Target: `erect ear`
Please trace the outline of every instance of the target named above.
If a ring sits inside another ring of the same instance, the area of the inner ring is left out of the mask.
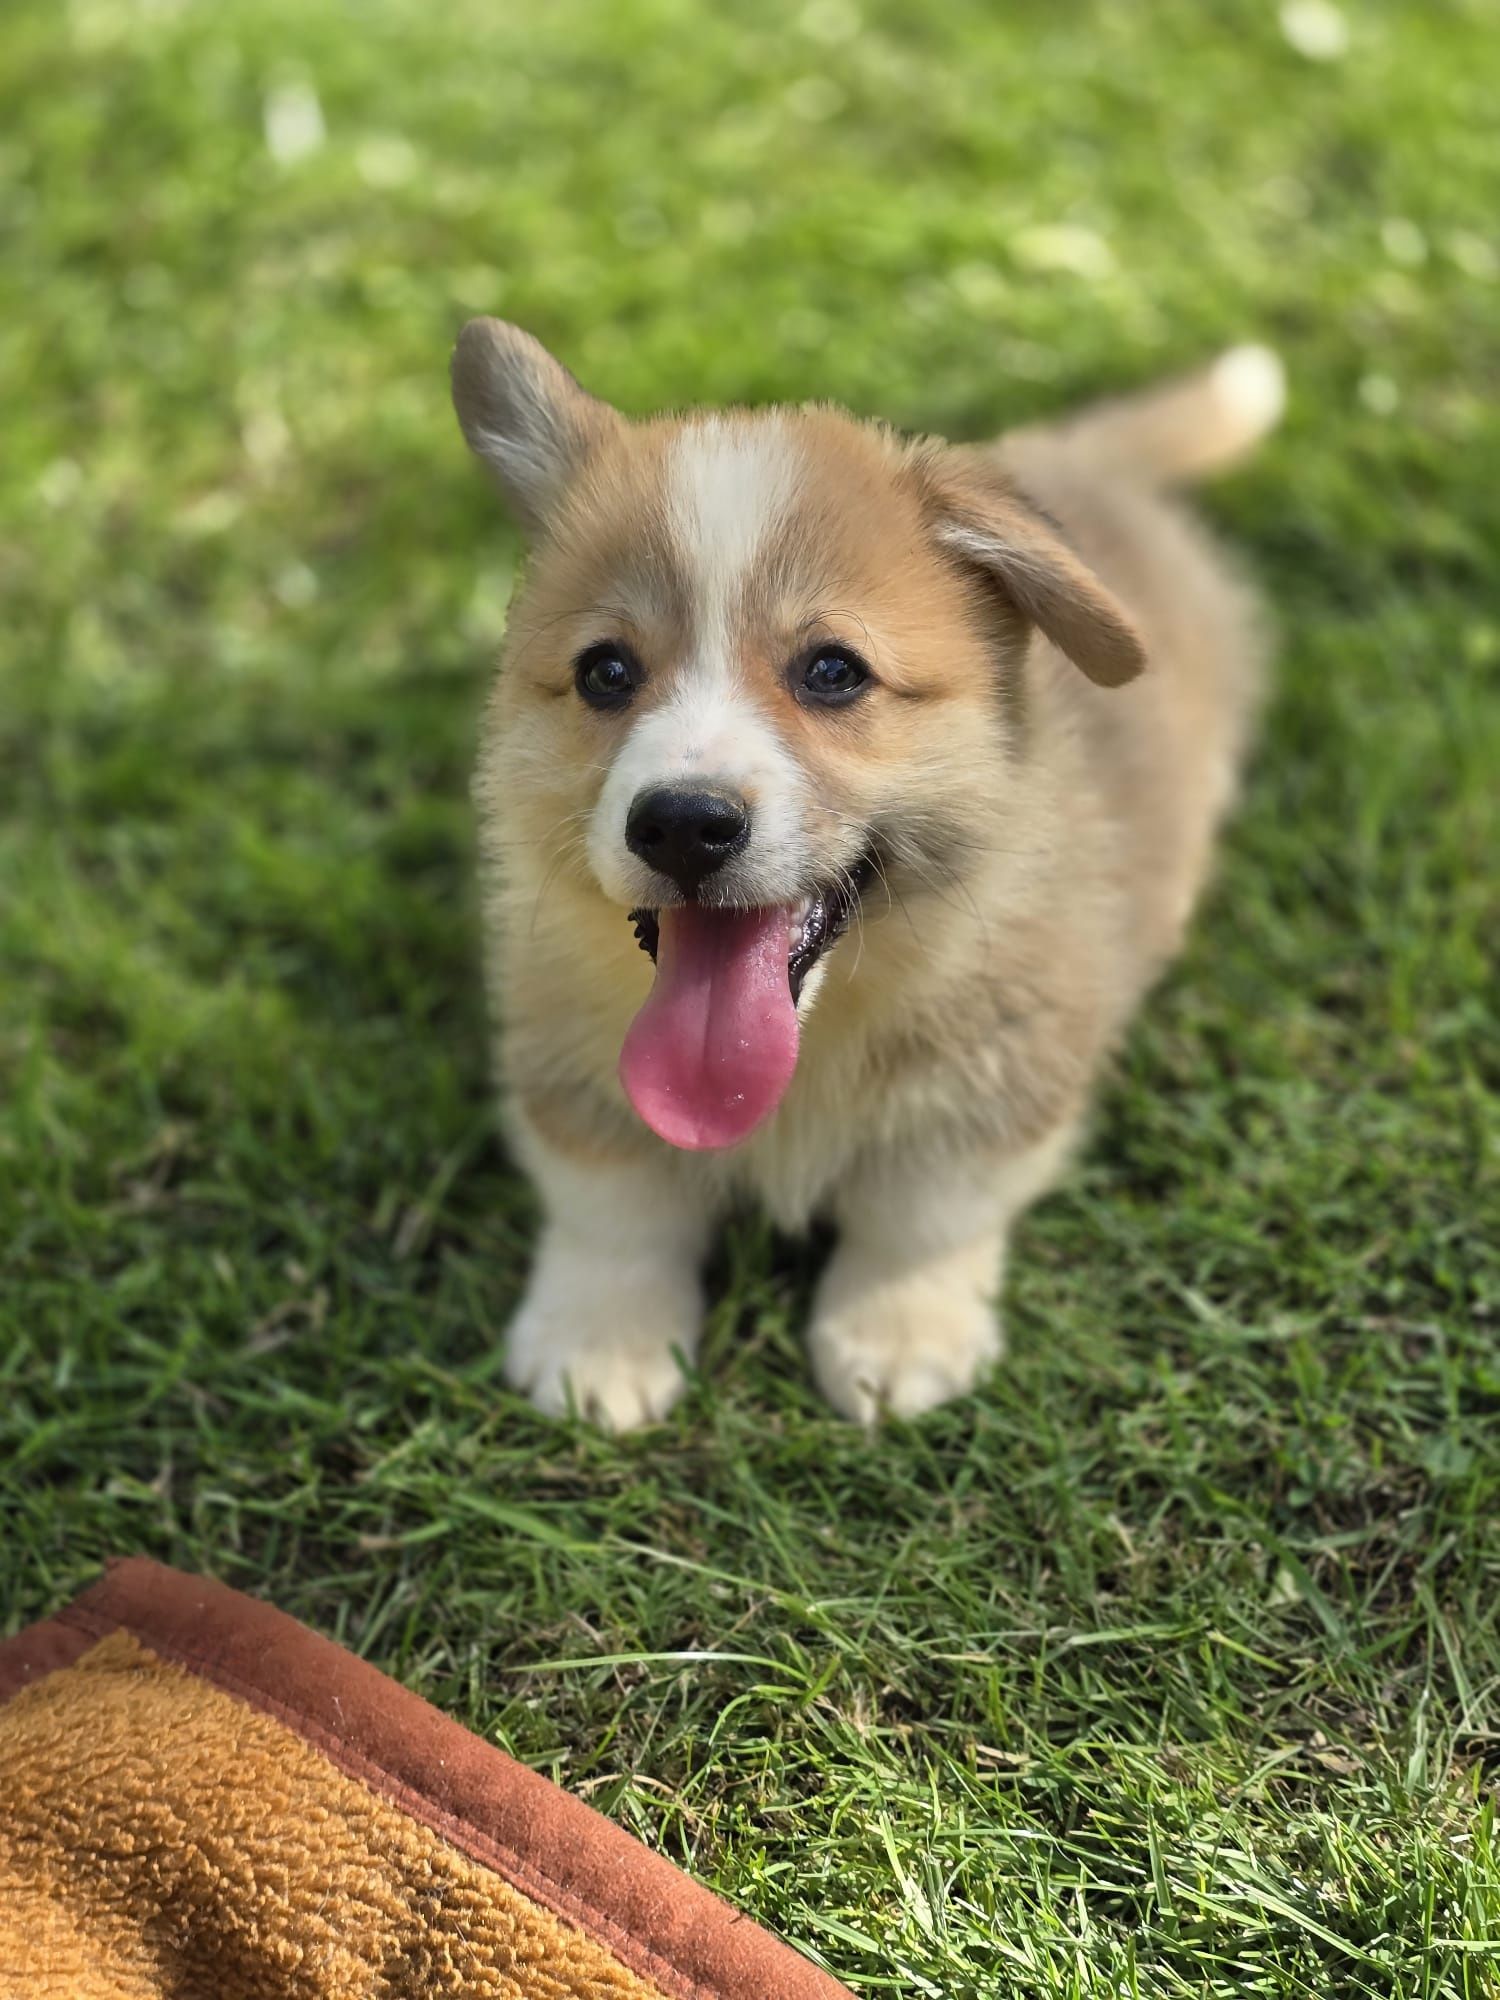
[[[532,530],[543,523],[595,444],[622,421],[611,407],[587,394],[571,374],[528,333],[497,318],[476,318],[464,326],[450,364],[454,405],[468,445],[491,469],[521,523]]]
[[[1068,545],[1056,527],[1012,486],[1004,472],[983,454],[948,448],[921,463],[923,495],[935,540],[943,550],[979,571],[1096,684],[1113,687],[1132,680],[1147,663],[1143,644],[1124,609]]]

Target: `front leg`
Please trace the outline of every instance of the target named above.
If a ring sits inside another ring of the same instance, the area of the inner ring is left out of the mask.
[[[613,1162],[572,1157],[525,1129],[523,1153],[543,1201],[545,1219],[528,1287],[507,1331],[506,1379],[549,1415],[565,1414],[570,1398],[580,1413],[609,1430],[621,1431],[662,1418],[685,1387],[682,1364],[696,1353],[704,1309],[700,1273],[714,1215],[701,1185],[646,1157]]]
[[[1029,1148],[998,1159],[965,1154],[935,1171],[930,1161],[910,1165],[886,1156],[841,1187],[836,1212],[841,1236],[816,1294],[808,1349],[816,1381],[836,1411],[867,1424],[884,1412],[909,1418],[967,1391],[1004,1350],[998,1300],[1009,1229],[1020,1212],[1050,1186],[1065,1163],[1075,1132],[1069,1125]]]

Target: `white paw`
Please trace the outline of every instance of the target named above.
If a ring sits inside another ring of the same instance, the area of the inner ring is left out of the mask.
[[[613,1273],[606,1287],[591,1267],[563,1267],[544,1262],[508,1329],[505,1378],[548,1415],[565,1416],[571,1406],[587,1419],[614,1433],[662,1419],[684,1391],[685,1379],[679,1354],[690,1359],[698,1341],[700,1301],[695,1282],[672,1282],[664,1276],[643,1284],[640,1273]]]
[[[849,1283],[835,1260],[821,1289],[807,1342],[815,1380],[838,1413],[869,1426],[885,1413],[911,1418],[969,1391],[1004,1351],[1000,1322],[993,1303],[919,1274],[866,1286]]]

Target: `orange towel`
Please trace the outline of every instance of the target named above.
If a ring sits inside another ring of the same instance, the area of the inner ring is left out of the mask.
[[[130,1559],[59,1615],[0,1648],[0,1996],[52,2000],[429,2000],[850,2000],[845,1989],[578,1800],[479,1740],[377,1671],[273,1609],[217,1584]]]

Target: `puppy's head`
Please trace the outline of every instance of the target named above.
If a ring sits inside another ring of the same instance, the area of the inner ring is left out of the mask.
[[[621,1079],[642,1118],[674,1145],[734,1145],[775,1109],[797,1060],[798,1012],[812,1005],[822,963],[874,886],[908,904],[959,876],[1006,779],[1006,678],[1035,625],[1096,682],[1121,683],[1141,668],[1141,648],[1124,615],[1043,518],[1026,505],[983,454],[917,441],[818,407],[629,422],[588,393],[528,335],[499,321],[478,319],[464,330],[453,359],[454,400],[467,441],[494,473],[531,540],[531,565],[509,625],[503,709],[510,825],[549,849],[566,829],[560,857],[628,922],[657,963],[656,983],[622,1050]]]

